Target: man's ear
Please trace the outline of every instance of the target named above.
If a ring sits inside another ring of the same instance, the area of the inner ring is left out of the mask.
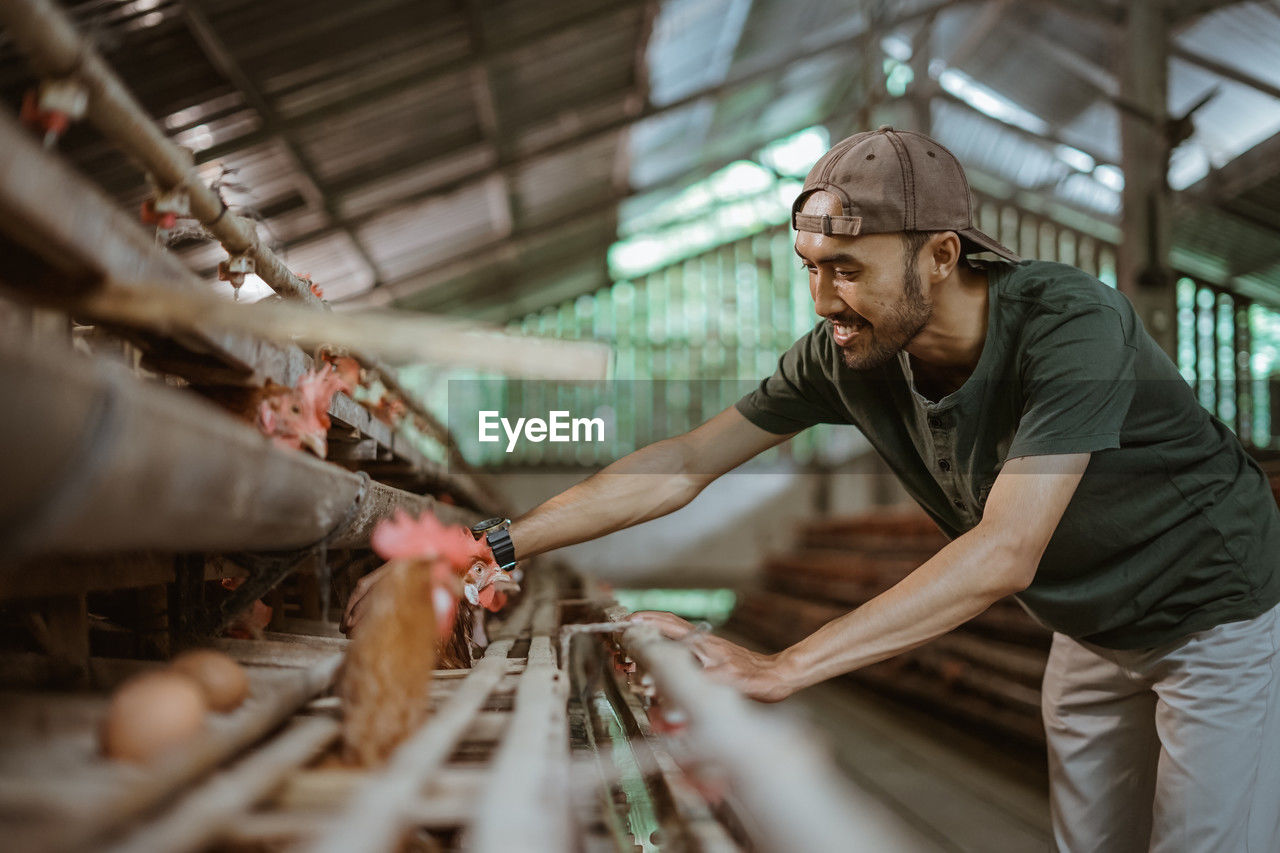
[[[928,254],[928,265],[925,270],[932,284],[947,279],[963,256],[961,243],[957,234],[951,230],[934,235],[926,246]]]

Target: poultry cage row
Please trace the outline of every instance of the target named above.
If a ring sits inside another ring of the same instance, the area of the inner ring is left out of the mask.
[[[377,357],[358,350],[313,353],[192,314],[208,287],[147,229],[6,112],[0,114],[0,391],[3,395],[0,532],[0,832],[11,850],[568,850],[909,849],[913,843],[893,818],[836,773],[822,749],[795,721],[748,705],[730,690],[706,680],[686,648],[638,625],[589,582],[547,562],[529,565],[523,590],[497,613],[468,610],[476,630],[456,667],[431,672],[430,713],[381,764],[353,767],[341,757],[344,702],[333,690],[351,646],[335,623],[356,579],[380,563],[370,552],[370,534],[384,518],[429,512],[449,525],[469,524],[507,508],[467,468],[447,432]],[[46,0],[4,0],[0,20],[42,82],[70,98],[67,119],[82,118],[144,167],[154,191],[144,216],[151,227],[168,228],[176,215],[195,220],[226,249],[228,278],[252,269],[285,299],[324,312],[324,303],[199,176],[189,153],[171,143],[62,12]],[[104,758],[98,746],[112,691],[195,645],[233,658],[247,675],[247,698],[235,709],[207,714],[200,736],[141,764]],[[321,435],[272,442],[250,423],[269,389],[294,389],[341,358],[361,379],[325,395],[315,415]]]

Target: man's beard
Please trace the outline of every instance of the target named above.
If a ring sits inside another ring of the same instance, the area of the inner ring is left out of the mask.
[[[846,366],[852,369],[863,370],[879,367],[898,355],[923,329],[931,319],[932,305],[925,297],[914,253],[908,253],[904,268],[903,296],[893,307],[888,318],[875,326],[867,325],[849,345],[841,348],[841,356]]]

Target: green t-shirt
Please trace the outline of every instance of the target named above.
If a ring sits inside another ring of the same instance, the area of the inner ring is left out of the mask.
[[[1076,268],[1051,262],[988,263],[990,319],[977,368],[959,389],[935,402],[916,392],[906,352],[873,370],[846,368],[824,321],[783,354],[776,372],[736,406],[756,426],[781,435],[819,423],[850,423],[859,428],[928,514],[953,538],[977,525],[990,489],[1007,458],[1092,451],[1091,461],[1043,556],[1032,584],[1016,597],[1041,622],[1056,631],[1110,648],[1153,647],[1225,622],[1254,618],[1280,601],[1280,518],[1263,472],[1227,427],[1201,407],[1171,360],[1148,335],[1127,298]]]

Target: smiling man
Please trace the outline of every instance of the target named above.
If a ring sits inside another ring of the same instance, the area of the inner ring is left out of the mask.
[[[713,636],[697,640],[696,650],[707,669],[757,699],[770,701],[929,642],[1011,594],[1055,634],[1043,691],[1055,839],[1063,851],[1275,851],[1280,847],[1280,518],[1261,470],[1226,427],[1200,407],[1176,368],[1145,331],[1128,299],[1072,266],[1019,259],[973,226],[967,180],[951,152],[924,135],[884,128],[840,141],[814,166],[793,209],[796,245],[821,322],[782,356],[776,373],[735,405],[688,433],[638,450],[514,522],[494,543],[521,558],[597,537],[665,514],[689,503],[710,481],[817,422],[857,426],[951,542],[901,582],[778,655],[760,655]],[[692,628],[671,614],[636,614],[678,637]],[[980,264],[965,257],[984,250],[1004,260]]]

